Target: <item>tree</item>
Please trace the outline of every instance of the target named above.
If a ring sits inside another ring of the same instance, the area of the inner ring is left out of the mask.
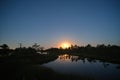
[[[85,48],[89,48],[93,47],[89,44],[85,46],[87,47]]]
[[[0,46],[2,49],[9,49],[9,46],[6,44],[4,44]]]
[[[45,47],[39,47],[40,51],[43,52],[44,48]]]
[[[0,46],[1,47],[0,51],[0,55],[8,55],[10,52],[9,46],[6,44],[4,44]]]
[[[107,47],[103,44],[100,45],[99,43],[97,46],[97,48],[104,48]]]
[[[32,47],[33,49],[38,50],[40,49],[40,44],[39,46],[36,42]]]

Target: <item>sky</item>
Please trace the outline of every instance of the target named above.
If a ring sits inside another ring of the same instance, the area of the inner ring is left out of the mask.
[[[72,44],[76,44],[80,46],[86,45],[89,44],[94,45],[92,46],[99,44],[111,44],[120,45],[120,1],[118,0],[0,0],[0,45],[1,45],[5,43],[12,48],[19,47],[19,43],[23,43],[21,44],[26,47],[29,46],[34,45],[32,44],[37,43],[47,48],[54,47],[56,47],[63,42],[68,42]]]

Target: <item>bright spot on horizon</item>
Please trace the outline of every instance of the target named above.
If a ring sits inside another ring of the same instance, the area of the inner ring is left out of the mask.
[[[70,43],[66,42],[65,42],[63,43],[62,43],[60,47],[63,47],[61,48],[65,49],[70,47]]]

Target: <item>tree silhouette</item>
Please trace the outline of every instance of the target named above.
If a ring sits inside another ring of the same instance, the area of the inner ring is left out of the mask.
[[[36,50],[39,50],[40,48],[40,44],[39,46],[36,42],[33,46],[32,44],[32,48]]]
[[[2,55],[8,55],[10,53],[9,46],[6,44],[4,44],[0,46],[1,47],[0,51],[0,55],[4,56]]]
[[[6,44],[4,44],[0,46],[2,49],[9,49],[9,46]]]
[[[86,47],[87,48],[91,48],[92,47],[89,43]]]

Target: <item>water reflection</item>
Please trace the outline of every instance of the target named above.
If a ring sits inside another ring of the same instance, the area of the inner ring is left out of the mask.
[[[93,58],[86,58],[81,56],[77,56],[66,54],[61,54],[63,55],[59,55],[58,58],[59,59],[63,61],[67,61],[76,62],[80,60],[84,63],[87,62],[92,63],[96,63],[96,61],[99,61]],[[104,67],[110,66],[109,65],[109,64],[105,62],[102,62]],[[100,62],[101,62],[101,61],[100,60]]]
[[[49,67],[58,72],[65,73],[65,74],[80,75],[85,75],[93,77],[97,79],[98,80],[116,80],[120,79],[119,75],[120,73],[120,64],[115,64],[100,60],[98,60],[94,58],[88,58],[81,56],[77,56],[66,54],[62,54],[64,55],[59,55],[58,59],[56,59],[56,60],[43,65],[44,66]]]
[[[75,61],[77,62],[79,59],[79,58],[80,57],[71,55],[65,54],[63,55],[59,55],[59,57],[58,58],[64,61],[67,60],[71,60],[72,62]]]
[[[81,56],[77,56],[66,54],[61,54],[63,55],[59,55],[58,59],[59,59],[63,61],[67,61],[76,62],[80,60],[85,64],[85,62],[88,62],[92,64],[92,63],[96,63],[98,61],[101,63],[102,63],[103,67],[106,68],[110,65],[110,64],[106,62],[97,60],[93,58],[86,58]],[[117,69],[119,68],[118,66]]]

